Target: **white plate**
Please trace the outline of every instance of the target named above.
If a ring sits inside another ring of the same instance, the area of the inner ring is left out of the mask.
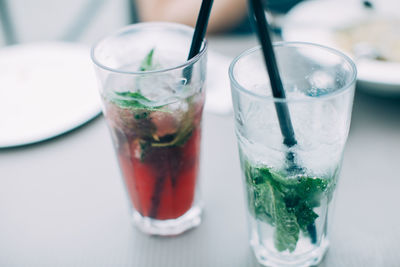
[[[0,49],[0,147],[11,147],[29,144],[52,138],[81,125],[98,115],[101,110],[94,70],[90,58],[89,48],[79,44],[52,42],[50,43],[36,43],[11,46]]]
[[[362,58],[357,59],[354,55],[342,49],[334,38],[335,31],[360,23],[379,16],[386,17],[400,17],[400,3],[396,0],[386,0],[372,1],[374,4],[374,9],[370,10],[363,7],[361,0],[309,0],[301,3],[296,6],[287,14],[282,30],[282,38],[286,41],[300,41],[316,43],[335,48],[344,52],[354,59],[357,65],[358,73],[359,88],[373,92],[373,93],[391,95],[400,94],[400,63],[392,62],[387,62]]]

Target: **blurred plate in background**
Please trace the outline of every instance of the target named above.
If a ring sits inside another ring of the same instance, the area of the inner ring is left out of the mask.
[[[288,13],[282,28],[282,38],[286,41],[300,41],[316,43],[335,48],[344,52],[355,60],[358,70],[359,88],[379,95],[400,95],[400,7],[397,0],[389,0],[371,1],[374,8],[366,8],[360,0],[311,0],[300,3]]]
[[[0,50],[0,147],[8,147],[24,145],[48,139],[73,129],[92,119],[100,113],[100,100],[98,95],[95,74],[90,58],[89,48],[85,45],[59,42],[35,43],[5,47]]]

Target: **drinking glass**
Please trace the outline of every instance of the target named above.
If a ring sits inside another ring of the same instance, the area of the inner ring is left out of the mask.
[[[250,243],[257,259],[260,263],[269,266],[307,266],[319,264],[329,244],[328,234],[334,195],[340,172],[343,152],[349,129],[356,77],[356,69],[354,63],[345,55],[335,50],[315,44],[303,43],[281,43],[274,44],[278,67],[286,95],[285,99],[273,97],[261,49],[257,47],[244,52],[232,62],[229,71],[234,109],[235,124],[243,181],[247,202],[247,212],[249,221]],[[297,143],[291,147],[285,146],[276,110],[280,106],[287,106]]]
[[[187,60],[193,34],[193,29],[187,26],[173,23],[140,23],[129,26],[99,41],[92,49],[92,57],[99,81],[103,112],[109,128],[129,199],[134,224],[145,233],[157,235],[176,235],[200,224],[202,207],[199,194],[198,179],[202,114],[205,96],[205,85],[207,50],[206,40],[203,42],[200,53],[191,59]]]

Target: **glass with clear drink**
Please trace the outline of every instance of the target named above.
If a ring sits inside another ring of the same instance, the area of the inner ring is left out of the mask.
[[[329,244],[328,238],[334,194],[338,181],[343,153],[349,130],[356,77],[356,69],[354,63],[345,55],[335,50],[314,44],[302,43],[276,43],[274,48],[283,85],[286,95],[285,99],[273,97],[261,49],[257,47],[244,52],[233,61],[229,70],[235,119],[235,127],[240,156],[242,174],[247,202],[250,242],[258,262],[267,266],[309,266],[319,264]],[[288,107],[297,143],[290,147],[285,145],[278,119],[276,108],[280,104]]]

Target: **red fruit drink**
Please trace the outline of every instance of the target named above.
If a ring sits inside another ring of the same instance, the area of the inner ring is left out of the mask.
[[[201,119],[204,102],[207,65],[207,43],[204,39],[197,55],[188,59],[188,55],[194,35],[194,29],[187,26],[173,23],[153,22],[155,23],[138,23],[127,27],[101,40],[93,47],[91,53],[99,81],[103,112],[110,130],[121,171],[132,209],[132,221],[139,230],[147,234],[167,236],[177,235],[197,226],[201,223],[202,210],[198,187],[199,155],[201,135]]]
[[[160,220],[177,219],[190,210],[194,201],[199,162],[201,133],[201,121],[204,99],[205,95],[201,94],[184,99],[180,109],[174,102],[175,108],[171,109],[170,105],[154,108],[146,107],[141,104],[135,105],[139,102],[130,102],[133,106],[126,102],[106,101],[106,115],[110,124],[117,150],[119,162],[133,208],[144,217]]]

